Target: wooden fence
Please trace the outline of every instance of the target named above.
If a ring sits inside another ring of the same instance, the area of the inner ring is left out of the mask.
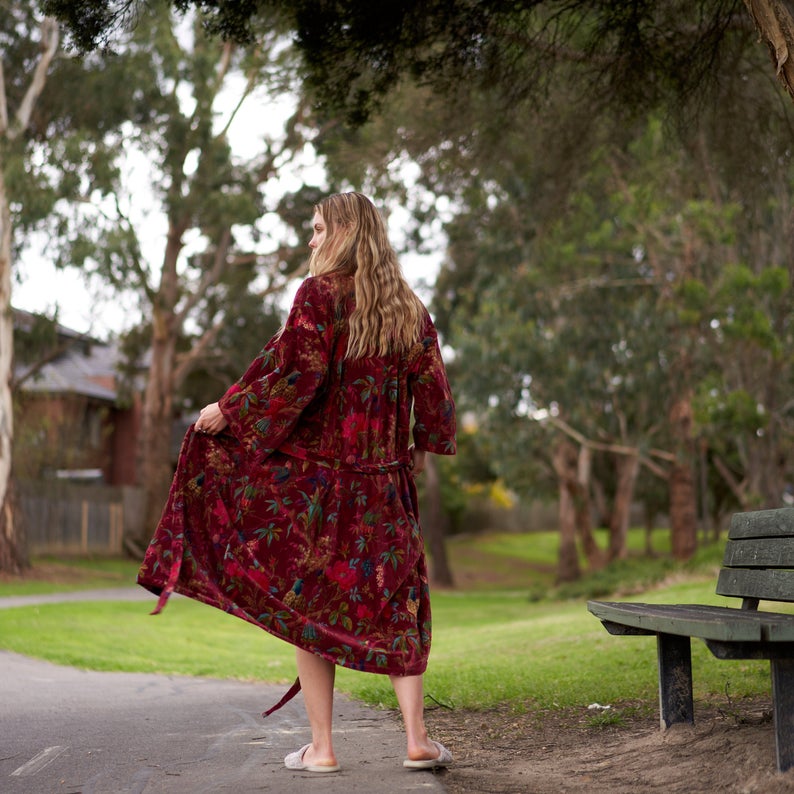
[[[123,538],[125,531],[135,532],[143,514],[143,496],[140,488],[77,484],[52,480],[19,484],[20,507],[26,530],[28,551],[32,555],[53,554],[88,554],[117,555],[123,553]]]

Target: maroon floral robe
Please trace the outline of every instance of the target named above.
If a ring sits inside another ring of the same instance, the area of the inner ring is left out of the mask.
[[[299,289],[283,331],[267,344],[242,378],[218,402],[229,427],[216,437],[187,431],[168,501],[139,573],[138,583],[160,595],[159,611],[173,590],[219,608],[335,663],[364,671],[402,675],[421,674],[426,667],[431,635],[427,574],[409,451],[411,436],[418,449],[447,455],[455,452],[454,406],[432,322],[427,315],[421,340],[405,354],[346,360],[347,319],[355,304],[352,278],[330,275],[307,278]]]

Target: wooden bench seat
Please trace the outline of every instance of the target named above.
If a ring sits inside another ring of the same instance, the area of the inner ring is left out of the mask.
[[[692,604],[660,604],[590,601],[587,606],[611,634],[629,636],[657,636],[657,646],[661,727],[666,728],[674,723],[694,723],[690,637],[701,638],[718,659],[770,659],[778,770],[785,771],[794,767],[794,615],[758,609],[760,602],[794,602],[794,507],[734,514],[716,590],[718,595],[743,598],[741,608]]]

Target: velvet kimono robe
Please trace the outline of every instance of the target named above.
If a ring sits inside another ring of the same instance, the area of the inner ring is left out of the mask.
[[[356,303],[352,278],[333,274],[307,278],[299,289],[284,329],[267,344],[240,380],[218,402],[229,427],[217,436],[199,434],[191,427],[184,440],[168,501],[139,573],[138,583],[160,595],[157,612],[172,592],[178,592],[238,616],[295,645],[346,667],[385,674],[412,675],[424,672],[432,636],[427,576],[414,481],[410,468],[409,443],[432,453],[455,453],[454,406],[432,322],[427,314],[421,339],[404,354],[346,360],[348,318]]]

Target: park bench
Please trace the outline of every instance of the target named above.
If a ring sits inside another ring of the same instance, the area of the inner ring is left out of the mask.
[[[778,771],[794,768],[794,615],[757,609],[760,601],[794,602],[794,507],[734,514],[732,518],[723,563],[717,582],[716,594],[742,598],[741,608],[692,604],[662,605],[641,603],[588,601],[588,610],[601,620],[608,632],[615,635],[657,635],[657,647],[661,729],[677,723],[694,723],[690,637],[701,638],[718,659],[770,659],[772,700]]]

